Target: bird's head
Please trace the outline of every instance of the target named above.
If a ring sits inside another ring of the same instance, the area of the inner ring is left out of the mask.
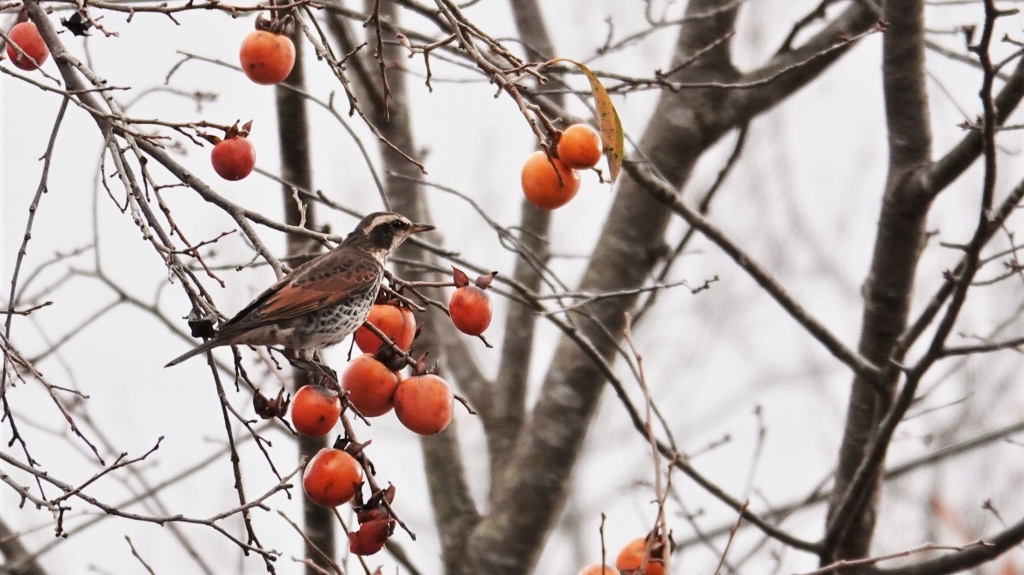
[[[432,225],[414,223],[403,215],[390,212],[378,212],[370,214],[361,220],[354,230],[346,239],[346,243],[354,241],[365,244],[371,251],[380,252],[386,256],[404,242],[410,235],[435,229]]]

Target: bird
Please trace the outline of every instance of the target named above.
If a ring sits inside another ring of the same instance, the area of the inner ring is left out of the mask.
[[[279,345],[296,350],[301,359],[311,361],[315,352],[341,342],[364,323],[375,300],[384,274],[384,267],[392,252],[413,234],[434,230],[432,225],[414,223],[403,215],[391,212],[376,212],[365,216],[337,247],[301,265],[267,289],[231,319],[219,327],[212,338],[169,362],[165,367],[173,366],[216,347],[230,345]]]

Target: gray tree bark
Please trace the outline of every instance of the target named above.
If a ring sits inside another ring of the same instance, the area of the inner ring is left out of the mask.
[[[282,179],[306,190],[313,190],[312,171],[309,150],[309,131],[305,96],[278,84],[275,91]],[[319,575],[315,566],[327,570],[331,568],[327,558],[336,557],[336,532],[333,514],[330,509],[318,505],[303,497],[303,527],[308,540],[305,544],[305,557],[312,563],[305,566],[305,575]],[[294,268],[306,260],[297,257],[319,251],[319,245],[306,237],[287,234],[287,253],[290,267]],[[304,39],[297,30],[292,36],[296,52],[296,64],[284,83],[300,90],[306,90],[302,59]],[[283,207],[286,224],[299,226],[303,215],[290,185],[282,184]],[[320,438],[299,435],[299,458],[310,459],[321,449],[328,446],[331,438],[327,436]],[[315,204],[305,203],[304,226],[309,229],[316,229]],[[293,374],[293,389],[296,390],[311,383],[308,372],[296,369]]]

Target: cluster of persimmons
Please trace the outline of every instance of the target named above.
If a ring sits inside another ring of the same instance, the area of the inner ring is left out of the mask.
[[[393,410],[401,424],[417,434],[432,435],[442,432],[452,420],[455,396],[450,385],[439,376],[436,368],[427,368],[423,356],[414,362],[409,355],[418,332],[415,314],[401,298],[391,299],[383,295],[371,309],[367,321],[375,330],[364,325],[353,334],[354,344],[363,353],[349,361],[337,381],[300,387],[291,401],[291,422],[297,432],[305,436],[323,437],[331,433],[347,410],[364,419],[382,416]],[[360,526],[349,534],[351,551],[362,556],[378,552],[393,532],[394,524],[389,505],[394,496],[394,488],[376,493],[366,502],[362,502],[363,464],[360,459],[364,445],[349,441],[347,432],[333,447],[323,449],[307,463],[303,476],[303,491],[311,501],[328,508],[352,501]],[[492,313],[491,302],[486,292],[495,274],[486,274],[471,284],[465,273],[455,268],[451,285],[455,288],[446,307],[454,326],[468,335],[480,336],[489,325]],[[278,414],[287,412],[286,400],[275,407]],[[410,376],[404,376],[401,371],[409,365],[413,367]]]
[[[527,200],[536,207],[546,210],[552,210],[563,206],[575,197],[580,187],[581,179],[577,170],[594,168],[601,159],[603,150],[601,137],[596,130],[585,124],[575,124],[570,126],[559,135],[556,149],[557,157],[550,157],[543,151],[535,151],[527,157],[521,172],[521,186]]]

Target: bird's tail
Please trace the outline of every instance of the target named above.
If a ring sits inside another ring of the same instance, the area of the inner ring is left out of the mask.
[[[204,353],[218,346],[226,345],[228,341],[221,337],[215,337],[180,356],[170,361],[165,367],[170,367],[178,364],[197,355]]]

